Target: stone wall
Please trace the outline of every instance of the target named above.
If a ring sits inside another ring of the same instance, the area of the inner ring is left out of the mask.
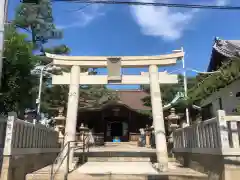
[[[0,172],[1,174],[1,170],[3,158],[3,153],[5,141],[6,127],[7,122],[7,118],[0,116]]]
[[[225,114],[231,115],[236,114],[234,111],[234,110],[240,103],[240,98],[238,93],[240,92],[240,87],[239,89],[240,84],[240,80],[237,80],[232,83],[224,88],[221,89],[217,92],[213,93],[208,97],[201,102],[202,106],[205,106],[211,103],[212,103],[212,110],[213,116],[216,116],[217,114],[217,110],[221,109],[220,107],[219,98],[221,98],[222,104],[222,109],[227,113]]]
[[[56,158],[57,157],[57,153],[42,153],[40,154],[32,154],[17,156],[5,156],[3,159],[2,169],[1,176],[1,180],[25,180],[25,176],[29,173],[33,172],[44,167],[52,164]]]
[[[23,121],[17,118],[16,113],[12,112],[8,114],[7,123],[5,134],[4,146],[2,156],[1,180],[24,180],[26,174],[35,171],[53,163],[56,158],[60,148],[58,141],[58,133],[55,131],[44,126],[40,124],[35,124]]]
[[[205,155],[198,153],[180,152],[174,154],[176,159],[185,167],[188,167],[200,172],[208,174],[209,179],[212,180],[235,180],[239,179],[240,175],[240,156],[227,156],[208,154],[203,154]]]
[[[191,153],[186,152],[184,153],[174,153],[175,157],[184,167],[188,167],[197,171],[208,174],[209,176],[213,176],[213,175],[218,178],[217,179],[221,180],[223,179],[223,175],[224,169],[223,161],[222,157],[218,155],[214,155]]]
[[[173,151],[175,156],[180,163],[185,166],[204,173],[208,174],[210,180],[238,180],[237,176],[240,176],[240,140],[239,138],[240,128],[239,124],[240,120],[240,116],[226,116],[225,111],[219,110],[217,113],[217,117],[183,128],[177,129],[174,133],[174,146]]]

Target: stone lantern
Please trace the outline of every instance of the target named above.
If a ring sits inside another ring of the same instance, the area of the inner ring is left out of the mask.
[[[179,127],[178,123],[178,119],[179,121],[181,117],[175,113],[175,108],[171,108],[170,110],[170,114],[164,119],[168,120],[169,123],[168,124],[170,132],[171,132],[178,128]]]
[[[169,155],[172,155],[173,141],[173,134],[174,130],[175,130],[179,127],[178,123],[178,119],[179,121],[181,117],[175,113],[175,108],[171,108],[170,110],[170,114],[164,119],[168,120],[169,124],[168,122],[168,126],[170,134],[168,138],[168,149]]]
[[[79,128],[78,127],[80,134],[80,139],[82,142],[82,143],[80,142],[79,144],[82,145],[83,149],[82,148],[83,152],[85,152],[87,148],[89,148],[88,144],[87,143],[87,138],[89,135],[89,129],[86,124],[85,127],[83,123],[82,122]],[[82,157],[82,164],[83,164],[87,161],[86,157],[87,158],[85,154],[83,154]],[[76,141],[75,145],[78,146],[78,141],[77,143]]]
[[[61,107],[60,106],[58,116],[54,118],[56,124],[55,125],[55,130],[59,132],[59,139],[60,143],[63,143],[64,137],[65,124],[66,118],[63,114],[64,109],[65,108]]]
[[[85,143],[85,141],[84,141],[87,135],[88,135],[89,129],[86,125],[85,127],[83,123],[82,122],[79,128],[80,135],[80,139],[83,143],[84,145]]]

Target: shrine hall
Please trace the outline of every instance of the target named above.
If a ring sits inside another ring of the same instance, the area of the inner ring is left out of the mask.
[[[118,101],[109,101],[105,104],[98,108],[88,108],[79,110],[78,115],[77,123],[77,127],[80,127],[81,123],[88,126],[89,130],[90,128],[94,134],[99,136],[103,136],[105,142],[112,141],[114,137],[118,137],[121,142],[133,141],[137,141],[139,136],[139,129],[147,127],[145,125],[152,126],[152,118],[146,112],[151,112],[151,107],[144,106],[142,99],[148,95],[147,93],[141,90],[120,90],[116,92],[118,96]]]

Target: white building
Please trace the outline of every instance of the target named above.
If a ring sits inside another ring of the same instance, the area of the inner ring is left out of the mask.
[[[214,93],[205,99],[201,101],[203,119],[207,119],[216,116],[216,111],[220,109],[225,110],[227,114],[236,114],[236,109],[240,104],[240,79],[239,79],[227,86]],[[208,69],[209,72],[213,71],[217,71],[220,66],[221,66],[223,62],[229,61],[231,57],[239,57],[240,51],[240,40],[223,40],[215,39],[214,45],[213,46],[212,53]]]
[[[216,116],[216,114],[217,110],[221,109],[226,111],[227,114],[236,114],[236,107],[240,105],[240,80],[237,80],[232,83],[224,88],[220,89],[220,91],[214,93],[208,97],[204,100],[201,102],[202,107],[209,110],[212,116]]]

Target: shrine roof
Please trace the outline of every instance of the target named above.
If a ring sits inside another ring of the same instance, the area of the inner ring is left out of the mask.
[[[120,102],[135,110],[151,110],[151,107],[144,106],[142,99],[147,96],[149,96],[149,94],[141,90],[119,90],[117,91],[119,98]]]
[[[149,95],[149,94],[141,90],[116,90],[117,94],[119,98],[117,101],[109,101],[104,104],[100,107],[96,108],[82,108],[82,111],[89,110],[101,110],[107,107],[117,105],[121,105],[126,107],[132,110],[137,111],[147,111],[151,110],[151,107],[144,106],[142,99]]]
[[[231,58],[240,56],[240,40],[223,40],[216,38],[215,37],[214,43],[212,47],[212,52],[210,62],[208,67],[208,71],[215,71],[221,66],[223,62],[229,61]]]

